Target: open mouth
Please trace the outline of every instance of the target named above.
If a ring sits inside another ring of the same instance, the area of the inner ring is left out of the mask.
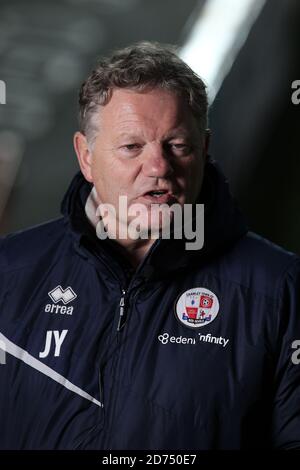
[[[173,193],[168,190],[152,190],[143,194],[143,198],[147,200],[152,203],[167,204],[172,204],[176,202],[176,198]]]
[[[161,196],[168,193],[168,191],[166,190],[153,190],[155,191],[150,191],[144,194],[144,196],[147,196],[159,198]]]

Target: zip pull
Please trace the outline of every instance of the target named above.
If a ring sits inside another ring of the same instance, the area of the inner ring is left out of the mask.
[[[120,305],[119,314],[119,319],[118,324],[117,331],[120,331],[121,329],[124,325],[123,321],[125,310],[125,301],[126,291],[124,290],[122,290],[122,294],[123,294],[120,300],[120,302],[119,307]]]

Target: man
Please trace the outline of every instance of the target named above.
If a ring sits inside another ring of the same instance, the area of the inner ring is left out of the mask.
[[[248,231],[217,166],[208,156],[207,101],[204,83],[171,50],[158,44],[142,43],[124,49],[101,61],[83,85],[80,94],[80,131],[75,134],[74,143],[81,171],[75,177],[63,201],[61,218],[2,239],[0,247],[0,339],[4,356],[0,370],[0,448],[7,449],[187,449],[300,448],[300,370],[297,347],[300,336],[299,299],[299,258]],[[203,228],[204,218],[204,243],[193,246],[187,245],[191,231],[197,235]],[[179,208],[184,216],[192,205],[193,212],[179,225],[172,206]],[[195,209],[204,203],[204,213]]]

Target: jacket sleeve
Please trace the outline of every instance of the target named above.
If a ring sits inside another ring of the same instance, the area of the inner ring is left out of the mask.
[[[273,413],[272,420],[272,438],[273,448],[278,449],[300,449],[300,260],[298,257],[284,277],[279,292],[278,310],[279,314],[275,372],[274,391]]]

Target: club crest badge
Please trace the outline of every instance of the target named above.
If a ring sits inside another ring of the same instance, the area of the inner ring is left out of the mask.
[[[194,329],[205,326],[212,322],[217,317],[219,310],[219,302],[217,296],[211,291],[202,287],[193,288],[186,291],[180,296],[175,305],[175,314],[177,319],[186,326]]]

